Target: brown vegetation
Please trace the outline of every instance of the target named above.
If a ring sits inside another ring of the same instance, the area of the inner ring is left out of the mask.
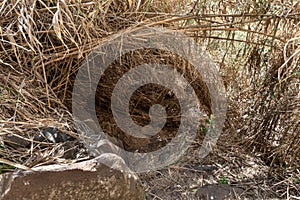
[[[62,147],[60,143],[54,144],[32,140],[44,127],[53,126],[77,140],[78,134],[73,122],[70,104],[72,96],[72,87],[77,72],[88,53],[99,44],[124,31],[142,26],[161,26],[185,33],[207,48],[223,77],[228,99],[228,111],[224,130],[216,149],[210,159],[218,159],[217,152],[222,152],[231,158],[231,153],[238,155],[249,155],[262,161],[260,165],[271,167],[266,174],[269,185],[276,184],[271,189],[277,197],[300,196],[299,186],[300,182],[300,94],[299,90],[300,68],[300,12],[299,5],[290,1],[283,3],[272,1],[268,2],[255,0],[246,1],[188,1],[180,0],[170,1],[130,0],[126,1],[112,0],[105,1],[75,0],[63,1],[33,0],[31,1],[1,1],[0,6],[0,122],[1,147],[0,151],[1,163],[19,168],[30,167],[52,163],[73,162],[86,158],[83,154],[75,160],[63,159]],[[30,142],[29,149],[21,145],[17,148],[7,145],[4,140],[8,134]],[[144,180],[157,180],[158,174],[143,174]],[[124,147],[130,149],[130,140],[122,138],[125,143]],[[132,56],[133,61],[128,66],[142,62]],[[183,176],[179,169],[174,169],[178,176]],[[149,186],[158,187],[147,181],[144,186]],[[157,59],[149,54],[144,59]],[[169,57],[162,52],[155,55]],[[181,62],[177,58],[169,63]],[[76,149],[82,144],[74,143]],[[180,188],[181,193],[189,188]],[[202,102],[209,108],[209,102]],[[143,116],[144,110],[137,114]],[[134,150],[141,148],[134,146]],[[150,195],[155,197],[160,194]],[[223,164],[227,162],[221,159]],[[158,173],[168,173],[163,171]]]

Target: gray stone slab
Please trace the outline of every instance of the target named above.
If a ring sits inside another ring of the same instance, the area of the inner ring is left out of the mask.
[[[92,160],[72,164],[56,165],[52,165],[33,168],[34,171],[19,171],[11,173],[7,173],[0,175],[0,191],[1,199],[10,200],[22,199],[23,200],[36,200],[34,199],[44,200],[79,199],[99,199],[108,200],[121,199],[127,200],[144,199],[144,192],[137,176],[127,168],[126,164],[119,158],[110,154],[99,157]],[[109,167],[102,163],[110,164],[115,162],[114,166]]]

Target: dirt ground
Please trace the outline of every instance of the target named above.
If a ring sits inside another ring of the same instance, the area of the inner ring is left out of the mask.
[[[270,168],[258,158],[253,157],[241,152],[240,148],[225,141],[220,140],[213,152],[203,159],[199,158],[197,150],[200,144],[194,143],[180,160],[172,165],[156,171],[140,174],[139,175],[146,190],[146,195],[145,199],[164,199],[168,200],[175,199],[245,199],[282,199],[285,197],[279,195],[279,191],[284,189],[284,182],[278,185],[278,177],[274,174],[269,173]],[[290,196],[297,197],[297,188],[291,188]],[[277,189],[278,193],[275,192]]]

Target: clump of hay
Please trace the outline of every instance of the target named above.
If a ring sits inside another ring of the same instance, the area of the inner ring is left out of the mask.
[[[63,153],[54,149],[60,149],[61,144],[53,144],[49,143],[41,148],[41,142],[32,139],[45,128],[54,127],[74,138],[79,138],[74,126],[71,114],[66,106],[70,99],[72,82],[81,63],[87,53],[103,39],[129,26],[134,26],[136,22],[146,19],[145,14],[137,14],[138,10],[148,6],[148,2],[132,2],[108,1],[104,2],[90,1],[83,1],[79,3],[71,1],[60,1],[56,2],[39,0],[37,1],[18,1],[14,3],[9,1],[3,1],[0,5],[1,18],[0,23],[1,46],[0,67],[1,71],[0,78],[0,111],[2,144],[1,149],[1,158],[31,167],[35,165],[57,162],[66,162],[62,157]],[[22,145],[16,149],[5,144],[5,137],[15,135],[21,141],[30,143],[29,148]],[[75,144],[72,148],[76,148]]]
[[[35,1],[18,1],[14,3],[5,1],[0,4],[0,12],[3,17],[0,22],[0,52],[0,68],[2,72],[0,76],[1,126],[1,157],[9,161],[30,166],[60,162],[71,162],[63,158],[64,153],[68,148],[62,148],[62,144],[54,144],[48,141],[44,142],[36,141],[35,137],[48,127],[54,127],[78,142],[78,133],[73,123],[71,111],[72,86],[78,69],[87,54],[95,47],[110,36],[131,27],[143,24],[162,24],[162,20],[168,18],[168,14],[162,15],[153,13],[161,6],[161,1],[124,1],[112,0],[103,2],[93,1],[48,1],[39,0]],[[159,9],[166,14],[170,9],[175,10],[171,5]],[[70,148],[80,148],[80,143],[75,143]],[[14,141],[10,139],[13,135]]]
[[[207,46],[222,74],[227,88],[229,104],[226,124],[223,135],[228,143],[235,141],[263,159],[268,164],[276,169],[288,166],[296,168],[300,165],[299,133],[299,20],[299,4],[271,2],[267,5],[261,2],[249,1],[234,5],[225,1],[202,4],[199,0],[193,4],[179,0],[169,4],[159,1],[137,0],[120,1],[116,0],[102,1],[56,1],[34,0],[32,1],[1,1],[0,7],[0,121],[1,146],[0,151],[1,159],[31,167],[35,165],[71,161],[62,157],[67,148],[58,143],[34,141],[34,137],[48,127],[54,127],[78,141],[78,134],[73,124],[71,111],[72,86],[78,70],[87,54],[100,43],[128,28],[134,28],[141,25],[154,26],[158,25],[185,32]],[[164,52],[142,52],[147,59],[159,62],[159,58],[164,58],[168,63],[181,65],[182,60]],[[11,134],[22,140],[30,143],[29,148],[20,147],[16,149],[6,145],[3,138]],[[133,110],[134,120],[142,125],[147,121],[147,108],[140,105],[140,110]],[[122,60],[137,65],[140,61],[137,55],[129,55]],[[111,119],[108,112],[100,112],[99,118]],[[125,148],[130,149],[130,138],[121,137],[125,142]],[[203,104],[209,113],[209,100],[204,96]],[[139,92],[152,96],[146,87]],[[136,145],[133,150],[147,148]],[[132,99],[133,104],[137,103],[138,96]],[[165,138],[167,142],[173,135]],[[75,142],[73,148],[80,144]],[[167,93],[162,89],[161,94]],[[104,111],[109,107],[102,107]]]
[[[241,128],[241,133],[245,136],[244,144],[250,149],[261,153],[268,164],[274,167],[278,166],[293,167],[299,166],[300,162],[300,150],[297,146],[300,142],[299,131],[300,133],[300,120],[299,81],[300,77],[299,70],[300,59],[299,54],[299,47],[287,42],[287,52],[275,51],[270,54],[271,58],[269,62],[270,66],[263,77],[256,76],[253,81],[255,82],[255,86],[249,90],[249,98],[252,94],[255,101],[247,105],[247,110],[244,127]],[[256,64],[249,62],[249,68],[253,68]],[[256,51],[253,51],[252,55],[260,57]],[[297,37],[293,39],[299,40]]]

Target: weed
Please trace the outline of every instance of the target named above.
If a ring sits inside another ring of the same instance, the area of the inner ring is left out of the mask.
[[[221,176],[219,180],[219,183],[222,184],[228,184],[229,182],[229,180],[227,176]]]

